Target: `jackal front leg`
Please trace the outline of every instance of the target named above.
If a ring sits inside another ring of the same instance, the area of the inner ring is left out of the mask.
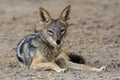
[[[38,58],[36,59],[32,62],[32,63],[30,68],[35,69],[45,69],[43,70],[50,69],[55,70],[57,72],[63,72],[67,69],[63,69],[59,67],[56,63],[52,62],[45,62],[41,61],[44,59]]]
[[[83,64],[79,64],[69,61],[69,57],[65,51],[63,51],[60,56],[61,57],[65,60],[64,61],[66,68],[70,68],[80,70],[86,70],[99,72],[105,70],[106,68],[107,67],[103,66],[99,68],[93,67]]]
[[[107,67],[103,66],[99,68],[93,67],[83,64],[79,64],[71,62],[72,61],[65,60],[66,66],[69,68],[80,70],[86,70],[99,72],[105,70],[106,68]]]

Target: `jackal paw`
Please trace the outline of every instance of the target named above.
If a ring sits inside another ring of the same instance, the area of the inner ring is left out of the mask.
[[[67,70],[65,69],[60,69],[62,68],[54,70],[59,73],[61,72],[65,72]]]
[[[106,70],[106,66],[103,66],[99,68],[98,71],[99,72]]]

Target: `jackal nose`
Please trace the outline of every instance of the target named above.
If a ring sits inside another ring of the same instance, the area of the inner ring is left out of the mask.
[[[60,40],[56,40],[56,42],[58,45],[62,42]]]

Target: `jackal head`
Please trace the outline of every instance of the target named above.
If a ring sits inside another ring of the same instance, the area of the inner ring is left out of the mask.
[[[39,9],[40,20],[40,24],[43,28],[42,27],[43,34],[48,42],[53,46],[56,47],[61,45],[64,37],[66,34],[68,25],[67,20],[71,19],[70,18],[70,10],[71,6],[69,4],[61,13],[59,17],[60,18],[54,19],[52,18],[48,12],[48,11],[41,7]]]

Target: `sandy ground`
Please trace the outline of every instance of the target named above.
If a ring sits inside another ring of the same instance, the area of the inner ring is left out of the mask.
[[[120,0],[0,0],[0,80],[120,80]],[[47,9],[54,18],[57,18],[59,15],[61,10],[68,4],[72,4],[71,16],[71,20],[69,21],[70,25],[66,39],[63,47],[66,51],[71,52],[82,55],[86,61],[88,65],[95,66],[93,67],[98,67],[106,65],[108,66],[107,70],[102,72],[81,71],[73,70],[69,70],[64,73],[57,73],[53,71],[41,71],[27,70],[20,67],[17,60],[16,55],[15,57],[16,52],[15,50],[18,42],[26,35],[34,33],[33,30],[35,28],[40,29],[39,23],[38,12],[38,8],[41,6]]]

